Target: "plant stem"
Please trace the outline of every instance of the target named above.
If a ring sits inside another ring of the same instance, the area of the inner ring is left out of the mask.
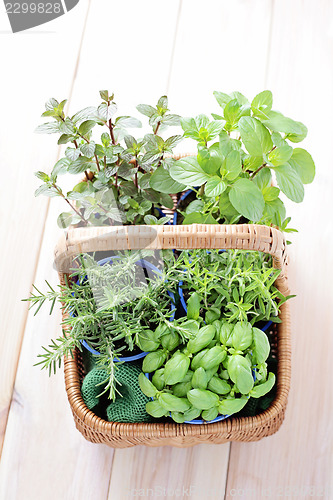
[[[82,215],[70,202],[65,196],[59,188],[55,183],[53,183],[53,187],[56,189],[59,194],[69,205],[74,212],[80,217],[83,222],[87,223],[86,219],[82,216]]]
[[[262,165],[252,174],[251,178],[253,179],[256,174],[265,167],[268,165],[266,163]]]
[[[160,123],[162,122],[159,121],[154,132],[154,135],[156,135],[160,126]]]

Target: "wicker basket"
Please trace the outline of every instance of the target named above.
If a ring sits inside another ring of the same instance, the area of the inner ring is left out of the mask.
[[[79,351],[75,352],[74,358],[69,357],[65,359],[65,381],[67,394],[77,428],[87,440],[96,443],[103,443],[116,448],[123,448],[138,445],[158,446],[169,445],[182,447],[191,446],[201,443],[223,443],[229,441],[256,441],[275,433],[283,422],[290,385],[291,367],[291,348],[289,306],[288,302],[282,305],[280,316],[282,321],[273,333],[278,363],[277,376],[277,394],[272,404],[265,412],[253,417],[241,417],[233,416],[217,423],[198,425],[170,423],[116,423],[108,422],[100,418],[87,408],[82,398],[80,389],[83,375],[83,369]],[[219,249],[242,249],[257,250],[273,255],[273,266],[282,270],[275,284],[283,294],[288,294],[286,247],[283,235],[278,229],[257,225],[194,225],[180,226],[125,226],[69,229],[59,242],[55,250],[55,263],[59,273],[60,282],[64,284],[65,276],[69,274],[73,257],[77,256],[80,252],[89,252],[147,248],[152,249],[192,249],[196,248]]]

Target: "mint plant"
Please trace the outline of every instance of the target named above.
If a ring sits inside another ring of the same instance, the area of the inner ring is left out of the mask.
[[[63,198],[69,207],[69,211],[61,213],[58,218],[59,227],[79,224],[83,226],[92,225],[109,225],[134,223],[165,224],[169,218],[161,217],[156,208],[173,208],[173,201],[170,195],[153,188],[150,184],[152,173],[158,168],[170,168],[174,160],[170,158],[176,145],[182,140],[182,135],[173,135],[164,140],[159,134],[169,126],[178,125],[180,116],[169,113],[167,96],[162,96],[155,107],[142,104],[137,107],[138,111],[149,117],[149,122],[153,132],[137,139],[128,132],[132,128],[139,128],[143,125],[138,119],[128,116],[116,116],[117,108],[113,95],[105,90],[99,92],[102,102],[96,107],[87,107],[70,116],[66,115],[64,111],[66,100],[59,102],[53,98],[46,103],[46,110],[41,116],[54,119],[37,127],[36,133],[59,134],[58,145],[67,145],[64,156],[55,164],[50,175],[44,172],[37,172],[36,176],[44,183],[36,190],[35,195],[57,196]],[[84,180],[75,184],[71,191],[64,193],[59,184],[59,177],[65,173],[84,176]],[[176,192],[179,186],[174,182]]]
[[[306,150],[298,147],[293,148],[292,144],[301,142],[307,136],[307,128],[302,123],[286,117],[279,112],[272,110],[272,92],[265,90],[257,95],[251,102],[239,92],[233,92],[229,95],[221,92],[213,92],[222,110],[220,114],[212,113],[213,121],[207,115],[200,115],[195,118],[181,118],[181,124],[185,137],[193,139],[197,144],[197,155],[180,159],[167,169],[162,167],[155,170],[149,182],[166,193],[174,193],[174,181],[183,185],[182,189],[191,188],[196,194],[196,199],[189,204],[183,212],[183,224],[200,223],[216,224],[221,223],[254,222],[260,224],[273,225],[285,231],[291,230],[287,227],[290,221],[280,196],[281,192],[294,202],[299,203],[304,199],[304,184],[312,183],[315,173],[315,166],[311,156]],[[275,178],[277,186],[273,184]]]

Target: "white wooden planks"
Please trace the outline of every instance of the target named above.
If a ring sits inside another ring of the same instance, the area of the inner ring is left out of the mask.
[[[333,175],[325,143],[333,132],[330,114],[333,104],[333,69],[332,65],[333,47],[333,4],[328,1],[313,2],[309,1],[275,2],[267,85],[276,97],[277,107],[288,116],[304,121],[310,130],[305,146],[313,155],[317,168],[317,174],[313,185],[306,186],[305,201],[300,205],[288,203],[288,211],[292,218],[292,226],[298,228],[299,233],[291,237],[293,244],[290,248],[290,289],[298,295],[291,303],[293,349],[292,370],[292,385],[285,423],[276,435],[254,444],[232,444],[227,490],[229,499],[236,489],[253,490],[256,498],[262,498],[270,492],[270,498],[284,497],[301,498],[320,497],[329,499],[333,496],[332,481],[333,433],[332,418],[333,405],[330,385],[333,375],[331,354],[333,345],[332,302],[331,282],[333,277],[332,266],[332,236],[330,218],[332,206]]]

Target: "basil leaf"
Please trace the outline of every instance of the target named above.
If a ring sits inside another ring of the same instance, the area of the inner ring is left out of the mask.
[[[276,175],[277,182],[282,192],[291,200],[297,203],[303,202],[304,194],[304,187],[300,178],[296,170],[287,163],[274,168]]]
[[[188,391],[192,389],[192,385],[190,381],[186,382],[181,382],[174,385],[172,389],[173,390],[173,394],[178,397],[186,397],[188,392]]]
[[[193,389],[188,392],[187,397],[191,404],[196,408],[203,410],[207,410],[211,408],[217,404],[219,400],[218,395],[209,391],[202,389]]]
[[[155,418],[160,418],[167,415],[168,411],[156,400],[152,401],[149,401],[146,405],[146,412]]]
[[[159,396],[158,400],[161,406],[163,406],[166,410],[171,411],[184,412],[190,408],[190,404],[186,398],[179,398],[175,396],[172,394],[167,393],[163,393]]]
[[[251,221],[255,222],[260,220],[262,216],[265,204],[262,193],[254,183],[248,179],[244,178],[239,178],[233,185],[230,190],[229,197],[231,203],[238,212]]]
[[[137,345],[139,346],[141,350],[146,351],[156,351],[160,345],[160,343],[156,340],[154,332],[150,330],[142,330],[138,333],[136,341]]]
[[[272,140],[270,134],[268,130],[260,121],[255,118],[249,117],[242,117],[239,121],[238,126],[241,136],[243,142],[249,154],[256,156],[261,156],[267,153],[272,149],[273,145]]]
[[[236,384],[239,390],[243,394],[248,394],[253,387],[254,383],[251,367],[247,359],[240,355],[236,354],[228,357],[228,372],[232,381]]]
[[[190,364],[190,360],[185,354],[178,352],[173,355],[167,362],[165,365],[164,374],[165,385],[173,385],[182,381],[184,378],[188,370]]]
[[[258,398],[263,396],[269,392],[273,387],[275,383],[276,378],[274,374],[270,372],[268,376],[268,378],[266,382],[257,385],[251,390],[250,395],[250,396],[254,398]]]
[[[299,176],[303,184],[307,184],[312,182],[314,178],[315,174],[315,165],[311,156],[307,151],[301,148],[295,148],[290,159],[288,163],[295,169]]]
[[[227,381],[220,378],[218,376],[214,375],[211,379],[208,384],[208,389],[213,392],[220,395],[225,395],[229,393],[231,389],[231,387]]]
[[[218,409],[219,409],[219,413],[223,415],[231,415],[238,412],[245,406],[248,401],[247,397],[242,396],[244,397],[238,398],[232,398],[234,399],[228,398],[223,400],[219,402]]]
[[[217,417],[219,412],[217,407],[213,407],[211,408],[203,411],[201,415],[203,419],[204,420],[208,422],[213,420]]]
[[[143,372],[150,373],[156,370],[162,366],[166,359],[166,353],[162,350],[158,350],[154,352],[151,352],[145,357],[143,361],[142,368]]]
[[[157,394],[157,390],[156,388],[150,380],[142,373],[140,373],[139,378],[139,383],[141,391],[147,396],[149,397],[153,397]]]
[[[206,371],[202,367],[198,367],[195,371],[193,375],[191,383],[193,388],[206,389],[208,384],[208,379]]]
[[[233,347],[237,350],[244,350],[248,348],[252,343],[253,339],[252,332],[252,327],[250,323],[246,323],[239,322],[234,325],[231,339]]]
[[[184,413],[185,421],[190,421],[194,419],[195,419],[200,416],[201,410],[192,406],[190,409],[185,412]]]
[[[194,354],[198,352],[205,348],[213,339],[215,335],[216,331],[215,327],[212,325],[206,325],[208,326],[201,327],[198,332],[193,339],[190,339],[187,345],[187,351]]]
[[[209,370],[219,365],[223,362],[226,357],[226,352],[222,347],[217,345],[217,346],[210,348],[206,354],[202,357],[199,363],[199,366],[203,367],[205,370]]]
[[[253,330],[253,361],[260,364],[265,362],[268,357],[270,350],[270,345],[266,334],[261,330],[253,326],[252,332]]]
[[[157,370],[152,377],[152,382],[155,387],[160,391],[165,387],[164,372],[164,368],[161,368]]]
[[[187,301],[187,318],[189,319],[196,320],[199,318],[200,312],[200,298],[197,292],[193,292]]]

